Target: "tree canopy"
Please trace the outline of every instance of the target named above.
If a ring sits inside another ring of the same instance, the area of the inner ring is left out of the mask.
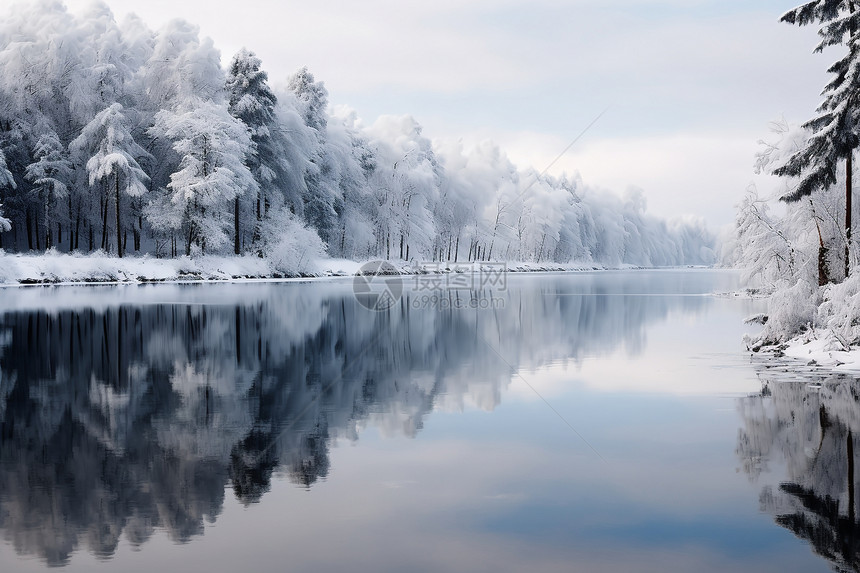
[[[422,261],[509,260],[647,265],[708,264],[715,262],[715,237],[697,218],[668,221],[645,212],[645,202],[635,193],[624,198],[586,186],[576,174],[558,177],[516,167],[497,146],[487,141],[468,149],[455,142],[430,140],[414,117],[384,116],[367,125],[349,108],[331,105],[325,85],[305,66],[285,81],[285,90],[272,89],[261,59],[243,47],[223,70],[219,50],[190,23],[176,19],[154,32],[135,16],[118,23],[105,3],[94,3],[84,14],[70,14],[62,3],[48,0],[14,6],[0,22],[0,197],[2,208],[0,247],[10,252],[46,249],[148,253],[158,256],[203,253],[254,253],[261,256],[303,256],[302,244],[316,252],[320,240],[330,256],[356,259],[397,258]]]

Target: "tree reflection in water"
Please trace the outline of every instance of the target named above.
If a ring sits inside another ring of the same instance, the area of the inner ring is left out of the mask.
[[[761,509],[772,516],[778,524],[808,542],[816,553],[825,558],[839,571],[860,571],[860,526],[856,513],[855,437],[860,429],[860,398],[857,379],[839,374],[823,375],[813,372],[789,375],[790,368],[774,367],[774,363],[761,363],[759,373],[763,386],[761,394],[740,400],[739,407],[745,426],[739,432],[737,453],[745,471],[753,482],[764,482],[760,496]]]
[[[21,554],[37,555],[52,565],[63,565],[79,544],[102,556],[112,556],[123,533],[132,544],[142,544],[161,528],[175,543],[188,541],[221,513],[227,485],[244,504],[260,501],[276,472],[307,488],[330,472],[329,449],[333,438],[357,439],[360,428],[371,424],[387,434],[415,436],[427,414],[440,404],[456,408],[468,402],[489,410],[498,405],[512,373],[487,344],[491,344],[515,367],[536,367],[554,360],[577,362],[583,356],[625,348],[634,353],[643,346],[645,327],[675,312],[698,312],[710,301],[701,297],[601,296],[635,291],[678,292],[678,277],[656,275],[631,279],[579,276],[574,291],[563,278],[529,282],[503,293],[504,306],[493,310],[420,309],[408,291],[400,304],[382,313],[369,312],[354,301],[348,286],[279,284],[140,287],[132,292],[117,287],[70,290],[9,291],[0,310],[0,530]],[[445,295],[479,297],[488,293],[467,292]]]

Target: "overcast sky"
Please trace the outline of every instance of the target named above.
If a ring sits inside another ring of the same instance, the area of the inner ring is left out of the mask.
[[[752,166],[758,138],[767,137],[769,121],[782,117],[799,122],[809,118],[817,105],[827,66],[839,56],[835,52],[814,55],[815,31],[778,23],[779,16],[799,0],[440,0],[425,1],[245,0],[227,3],[210,0],[107,0],[118,19],[133,11],[156,29],[174,17],[184,18],[200,26],[202,36],[211,36],[226,62],[243,45],[259,54],[273,84],[284,84],[288,75],[304,65],[328,86],[331,104],[354,107],[367,124],[382,114],[412,114],[431,138],[462,138],[466,144],[489,138],[498,141],[516,163],[544,169],[602,110],[607,112],[550,171],[579,171],[586,183],[622,193],[630,184],[645,189],[650,212],[668,216],[689,213],[705,216],[715,227],[732,221],[736,202],[753,179]],[[66,0],[71,11],[80,11],[90,0]]]

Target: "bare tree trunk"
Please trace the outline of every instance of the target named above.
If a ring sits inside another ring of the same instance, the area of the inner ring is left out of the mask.
[[[32,227],[32,218],[31,207],[28,206],[26,212],[26,226],[28,246],[28,250],[33,250]]]
[[[142,223],[143,220],[142,215],[138,214],[138,226],[135,230],[135,251],[139,252],[141,248]],[[140,204],[138,207],[138,213],[140,213],[141,209]]]
[[[845,230],[846,234],[845,255],[845,277],[848,278],[850,271],[850,249],[852,229],[852,170],[852,153],[849,153],[846,162],[846,195],[845,218]]]
[[[124,245],[122,241],[122,233],[120,219],[120,198],[119,175],[115,174],[115,204],[116,226],[116,234],[117,254],[119,258],[123,258]]]
[[[74,241],[73,245],[70,238],[70,251],[79,249],[79,241],[81,220],[80,211],[80,202],[79,202],[75,221]],[[70,218],[71,216],[72,208],[71,195],[69,201],[69,206]]]
[[[852,202],[853,154],[853,150],[850,150],[846,159],[846,183],[845,228],[846,235],[845,254],[845,278],[847,279],[850,273],[850,251],[851,237],[852,215]],[[849,27],[849,48],[854,49],[851,44],[856,33],[856,28],[852,17]],[[853,1],[848,1],[849,11],[853,16],[855,9],[855,5]]]
[[[849,518],[852,525],[855,525],[855,494],[854,471],[854,452],[852,432],[849,429],[847,440],[847,459],[848,481],[848,502]]]
[[[101,247],[103,250],[107,250],[107,236],[108,214],[107,196],[102,201],[102,238]]]
[[[239,255],[241,251],[240,238],[240,201],[238,195],[234,200],[234,254]]]
[[[46,250],[50,249],[53,244],[53,232],[50,221],[50,206],[47,192],[45,192],[46,197],[43,203],[44,226],[45,238],[45,248]]]
[[[35,235],[36,243],[36,250],[41,250],[40,236],[39,221],[38,214],[34,214]]]

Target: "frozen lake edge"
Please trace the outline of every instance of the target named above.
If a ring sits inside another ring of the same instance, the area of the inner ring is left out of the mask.
[[[148,256],[119,258],[102,253],[85,255],[79,254],[51,253],[39,255],[4,254],[0,251],[0,287],[132,284],[175,283],[198,283],[303,281],[317,279],[350,277],[360,274],[361,266],[366,263],[342,259],[324,259],[308,262],[302,272],[286,273],[278,270],[267,260],[253,255],[235,256],[214,256],[166,258],[161,259]],[[562,272],[589,272],[607,270],[633,270],[647,268],[630,265],[608,266],[589,262],[561,264],[553,263],[489,263],[473,262],[419,263],[403,261],[388,261],[402,277],[420,274],[442,274],[479,269],[481,265],[504,265],[505,272],[518,273]]]

